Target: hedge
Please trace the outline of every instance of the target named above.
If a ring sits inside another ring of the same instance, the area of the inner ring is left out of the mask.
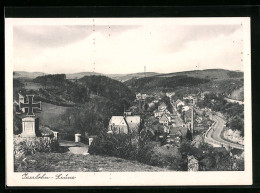
[[[53,152],[57,150],[59,146],[59,145],[58,141],[52,139],[48,140],[47,140],[42,137],[38,137],[36,138],[14,138],[14,155],[16,159],[18,159],[24,156],[33,154],[36,152]]]

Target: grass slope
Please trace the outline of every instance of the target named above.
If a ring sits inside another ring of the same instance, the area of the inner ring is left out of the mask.
[[[144,172],[167,171],[167,169],[142,164],[136,161],[132,161],[126,160],[119,158],[102,156],[86,155],[78,155],[67,153],[37,153],[33,155],[26,156],[26,160],[15,160],[15,171],[18,172]]]
[[[41,111],[35,115],[37,115],[37,117],[39,117],[41,125],[47,125],[51,127],[52,128],[59,127],[59,121],[57,120],[60,120],[62,115],[65,113],[68,108],[70,108],[71,107],[66,107],[54,105],[49,103],[42,102],[42,111]]]

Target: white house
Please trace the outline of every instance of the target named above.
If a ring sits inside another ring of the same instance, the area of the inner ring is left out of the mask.
[[[167,125],[168,126],[170,121],[168,116],[165,114],[163,114],[159,119],[159,123],[164,124],[162,125]]]
[[[167,109],[167,107],[165,103],[163,101],[158,107],[159,112],[160,111],[163,111]]]
[[[124,117],[125,116],[112,116],[109,122],[108,131],[116,134],[123,133],[128,133],[128,126]]]
[[[182,109],[182,111],[186,112],[187,111],[190,109],[189,106],[183,106]]]
[[[136,131],[138,132],[141,123],[141,119],[140,116],[125,116],[127,117],[121,116],[112,116],[109,122],[108,131],[109,132],[111,132],[115,134],[124,133],[126,134],[130,132]]]
[[[164,114],[170,115],[170,112],[166,109],[162,108],[165,110],[156,110],[158,109],[154,110],[154,117],[160,117]]]
[[[184,102],[178,99],[176,102],[176,106],[177,108],[182,105],[183,107],[185,105]]]
[[[171,97],[175,95],[175,93],[173,92],[167,92],[166,95],[167,97]]]
[[[142,95],[143,94],[140,93],[136,94],[136,98],[137,100],[141,100],[142,99]]]

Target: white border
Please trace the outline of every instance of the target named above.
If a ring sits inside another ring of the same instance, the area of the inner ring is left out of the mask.
[[[6,120],[5,130],[6,132],[6,178],[7,186],[138,186],[184,185],[252,185],[252,144],[251,101],[251,61],[250,38],[250,18],[243,18],[115,18],[95,18],[95,25],[141,25],[145,23],[147,25],[169,25],[173,23],[180,25],[214,25],[219,24],[224,25],[239,24],[243,23],[243,35],[244,49],[243,54],[244,70],[245,124],[245,171],[233,172],[175,172],[102,172],[98,173],[90,172],[63,172],[61,173],[76,176],[76,180],[56,180],[52,179],[48,180],[29,180],[21,179],[22,173],[18,173],[13,171],[13,101],[13,47],[13,25],[91,25],[93,18],[64,18],[60,19],[48,18],[31,19],[25,18],[5,18],[5,76]],[[47,173],[49,177],[59,173]]]

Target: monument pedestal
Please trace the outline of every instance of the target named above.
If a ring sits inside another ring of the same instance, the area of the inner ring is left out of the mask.
[[[25,117],[27,118],[23,118],[22,121],[22,128],[23,130],[21,136],[24,137],[36,137],[35,128],[35,122],[36,118],[32,117]]]

